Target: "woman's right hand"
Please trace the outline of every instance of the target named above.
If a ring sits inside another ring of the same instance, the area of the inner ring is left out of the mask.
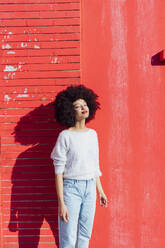
[[[65,204],[63,203],[61,204],[59,204],[59,214],[63,221],[68,222],[69,220],[69,215],[68,210]]]

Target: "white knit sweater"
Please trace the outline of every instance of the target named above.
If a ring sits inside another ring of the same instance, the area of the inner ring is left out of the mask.
[[[102,175],[99,165],[99,152],[98,137],[96,131],[90,128],[86,131],[75,131],[67,129],[60,132],[55,145],[51,153],[51,157],[53,160],[55,168],[55,174],[59,174],[63,173],[63,177],[72,179],[85,180],[97,177]]]

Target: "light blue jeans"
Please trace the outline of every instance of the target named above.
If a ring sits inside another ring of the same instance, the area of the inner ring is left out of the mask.
[[[69,222],[64,222],[60,216],[58,217],[59,233],[59,238],[60,248],[88,248],[89,242],[91,236],[96,205],[96,179],[82,180],[68,179],[64,179],[64,201],[67,207],[69,214]]]

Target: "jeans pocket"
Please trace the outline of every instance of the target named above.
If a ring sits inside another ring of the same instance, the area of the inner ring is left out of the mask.
[[[74,185],[74,181],[70,179],[64,179],[63,184],[64,188],[69,188],[73,186]]]

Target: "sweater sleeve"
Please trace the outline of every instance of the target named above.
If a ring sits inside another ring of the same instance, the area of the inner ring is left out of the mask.
[[[53,163],[55,167],[55,174],[62,174],[64,171],[67,159],[67,141],[65,135],[61,132],[58,137],[55,145],[51,153],[51,158],[53,161]]]
[[[102,172],[100,170],[99,153],[99,147],[98,136],[96,132],[96,148],[97,152],[96,159],[96,167],[97,165],[96,170],[96,177],[101,176],[102,176]]]

